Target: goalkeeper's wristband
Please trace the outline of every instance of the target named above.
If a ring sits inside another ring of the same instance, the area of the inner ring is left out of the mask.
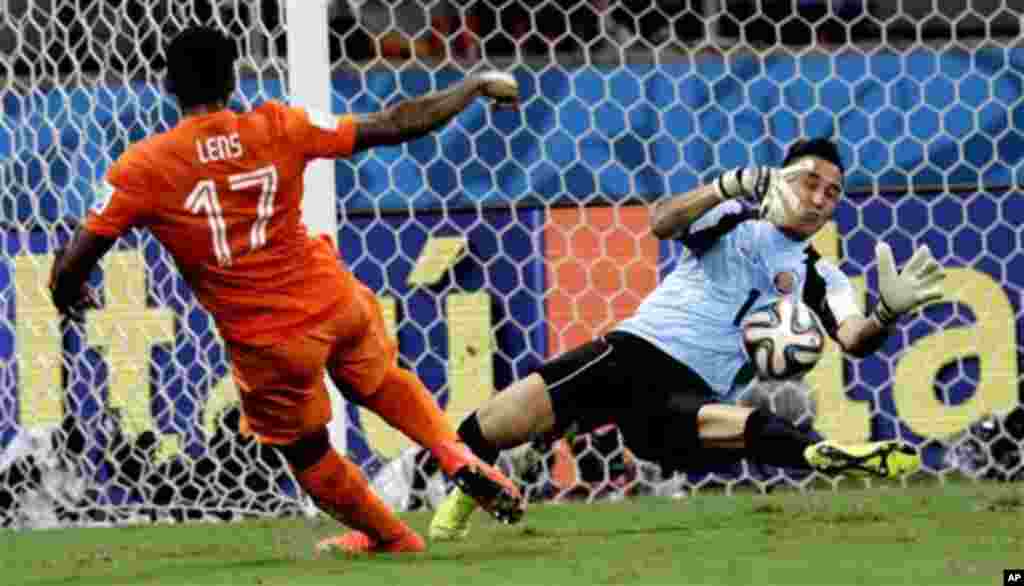
[[[742,179],[743,168],[737,168],[726,172],[720,175],[715,182],[716,192],[721,201],[738,197],[743,196]]]

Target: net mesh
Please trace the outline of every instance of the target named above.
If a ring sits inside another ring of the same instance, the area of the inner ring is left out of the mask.
[[[545,360],[605,332],[636,307],[683,251],[648,234],[648,205],[662,195],[685,191],[736,165],[780,163],[785,146],[805,135],[836,137],[848,166],[848,195],[814,245],[852,277],[869,309],[875,301],[874,242],[884,238],[902,263],[923,242],[947,268],[949,299],[902,323],[879,353],[864,360],[843,360],[834,344],[806,381],[754,388],[748,400],[844,441],[901,437],[922,447],[926,475],[1018,479],[1024,424],[1019,407],[1024,205],[1018,187],[1024,139],[1016,124],[1022,92],[1019,11],[1002,2],[766,2],[438,1],[370,0],[332,4],[329,39],[335,111],[369,112],[495,66],[516,75],[524,97],[518,113],[494,112],[477,103],[440,132],[406,145],[365,153],[336,165],[339,249],[354,272],[378,293],[400,344],[402,364],[418,372],[454,421]],[[217,24],[243,42],[237,107],[286,96],[285,12],[277,2],[82,2],[11,0],[0,17],[2,204],[4,239],[0,278],[0,525],[31,527],[93,522],[300,514],[311,512],[278,457],[238,434],[237,397],[218,335],[159,244],[145,232],[123,239],[105,262],[101,285],[105,303],[83,326],[60,322],[48,299],[47,274],[53,257],[94,199],[94,186],[129,143],[173,126],[179,114],[160,92],[161,47],[188,23]],[[598,498],[640,494],[680,495],[708,488],[808,486],[823,479],[745,462],[700,468],[672,477],[630,455],[613,426],[547,444],[533,443],[502,459],[534,498]],[[350,454],[389,501],[403,509],[435,504],[445,486],[426,456],[372,415],[349,405],[336,414]]]

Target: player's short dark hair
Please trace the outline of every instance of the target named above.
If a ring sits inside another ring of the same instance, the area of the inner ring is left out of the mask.
[[[173,94],[182,108],[227,101],[236,85],[234,65],[239,56],[237,44],[217,29],[203,26],[194,26],[184,30],[171,41],[166,50],[166,68],[165,89]]]
[[[821,137],[816,138],[799,140],[792,144],[787,152],[782,166],[784,167],[792,163],[805,156],[811,156],[819,158],[829,162],[837,166],[841,172],[845,174],[845,167],[842,161],[839,150],[836,144],[827,138]]]

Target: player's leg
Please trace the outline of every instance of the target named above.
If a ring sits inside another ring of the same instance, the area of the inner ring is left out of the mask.
[[[480,459],[462,442],[425,385],[411,372],[392,366],[375,392],[361,395],[360,402],[411,439],[429,449],[438,461],[441,469],[464,492],[469,495],[500,521],[507,523],[517,523],[523,515],[525,506],[520,489],[501,472],[488,463]]]
[[[518,487],[496,469],[480,460],[462,443],[430,392],[418,377],[396,365],[397,345],[387,334],[378,301],[369,289],[361,287],[358,296],[364,321],[349,320],[350,335],[340,337],[328,361],[328,373],[348,398],[369,409],[415,442],[427,448],[437,459],[442,470],[458,485],[502,522],[516,522],[522,517],[524,504]]]
[[[714,403],[701,406],[696,415],[698,438],[702,449],[741,451],[742,455],[768,465],[793,468],[805,468],[809,467],[804,455],[807,449],[815,443],[812,437],[799,430],[791,423],[766,410],[727,404]]]
[[[583,432],[610,421],[616,409],[628,403],[630,399],[617,392],[625,375],[619,367],[616,346],[603,338],[594,340],[544,363],[536,371],[496,394],[463,421],[458,428],[459,437],[481,458],[491,463],[496,462],[499,451],[516,447],[536,438],[545,436],[558,437],[572,426]]]
[[[493,465],[497,460],[501,450],[524,444],[536,435],[549,432],[554,427],[554,416],[551,402],[544,379],[538,374],[534,373],[512,385],[494,396],[476,411],[465,418],[458,428],[459,437],[481,460]],[[449,541],[463,539],[468,535],[471,518],[477,507],[476,502],[456,486],[439,506],[431,522],[429,533],[431,539],[437,541]]]
[[[745,456],[762,463],[780,467],[811,469],[828,474],[868,475],[884,477],[895,477],[913,472],[920,466],[920,460],[915,449],[901,442],[892,441],[846,444],[820,440],[814,435],[799,429],[790,422],[762,408],[755,409],[733,405],[711,404],[700,407],[697,415],[698,437],[703,448],[735,450],[742,450]]]
[[[245,427],[253,433],[261,443],[278,448],[292,470],[298,483],[321,509],[343,524],[356,529],[369,538],[363,542],[334,542],[329,545],[352,551],[421,551],[424,547],[423,540],[397,518],[371,489],[358,467],[340,455],[330,446],[326,426],[331,417],[330,401],[323,379],[323,366],[328,350],[320,331],[268,347],[251,347],[229,344],[233,373],[239,388]]]
[[[492,397],[483,405],[464,419],[458,429],[459,436],[480,458],[489,463],[496,462],[500,451],[518,446],[538,437],[558,437],[572,425],[583,433],[611,420],[613,412],[621,407],[617,391],[620,373],[616,365],[613,346],[604,340],[595,340],[542,365],[536,372],[514,383]],[[461,490],[455,489],[440,505],[432,520],[429,533],[432,540],[455,540],[464,538],[468,534],[471,517],[477,506]]]
[[[293,471],[298,482],[319,508],[355,531],[321,541],[317,546],[317,552],[326,552],[335,549],[352,553],[370,552],[393,553],[417,552],[425,550],[425,543],[421,537],[393,514],[387,506],[371,489],[360,469],[349,460],[339,455],[330,445],[326,426],[291,443],[277,446]]]
[[[489,463],[495,463],[500,451],[520,446],[534,438],[551,434],[556,426],[554,403],[543,374],[536,372],[517,382],[492,397],[483,405],[463,420],[458,429],[459,436],[476,454]]]
[[[690,368],[666,355],[636,336],[620,335],[616,343],[620,361],[625,364],[644,364],[629,385],[642,400],[633,409],[625,410],[615,418],[628,447],[639,457],[656,462],[669,469],[684,469],[703,462],[710,457],[721,461],[743,457],[765,464],[779,467],[811,469],[830,474],[845,473],[857,475],[896,476],[913,471],[919,464],[919,458],[913,450],[899,442],[880,442],[846,445],[821,441],[816,434],[800,430],[790,422],[766,410],[720,403],[704,380]]]

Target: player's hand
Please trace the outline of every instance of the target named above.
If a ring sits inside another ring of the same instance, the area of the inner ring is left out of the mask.
[[[83,283],[76,295],[67,297],[58,294],[57,290],[51,289],[52,298],[55,306],[59,313],[64,317],[73,321],[83,321],[85,317],[85,310],[96,309],[100,307],[99,297],[93,288],[86,283]]]
[[[797,221],[800,215],[800,200],[792,182],[802,174],[813,170],[813,161],[807,158],[781,169],[770,169],[767,192],[760,201],[759,216],[777,226],[787,226]]]
[[[938,300],[944,295],[938,283],[946,277],[942,266],[934,259],[930,250],[926,245],[920,245],[898,274],[890,246],[884,242],[879,242],[875,249],[878,262],[880,299],[875,311],[876,316],[883,325],[889,325],[902,315],[928,303]]]
[[[520,94],[518,81],[510,74],[498,71],[490,71],[478,75],[477,78],[480,82],[482,95],[493,100],[496,108],[514,108],[518,106]]]
[[[99,297],[95,290],[86,283],[83,283],[77,295],[74,299],[69,300],[67,304],[57,305],[58,311],[65,317],[74,321],[84,321],[86,310],[97,309],[101,307]]]
[[[99,297],[93,288],[86,283],[82,284],[78,291],[70,295],[63,291],[58,290],[57,285],[58,269],[64,254],[65,250],[61,248],[55,251],[55,258],[51,268],[48,285],[54,305],[58,311],[63,317],[76,321],[82,321],[86,310],[100,307]]]

